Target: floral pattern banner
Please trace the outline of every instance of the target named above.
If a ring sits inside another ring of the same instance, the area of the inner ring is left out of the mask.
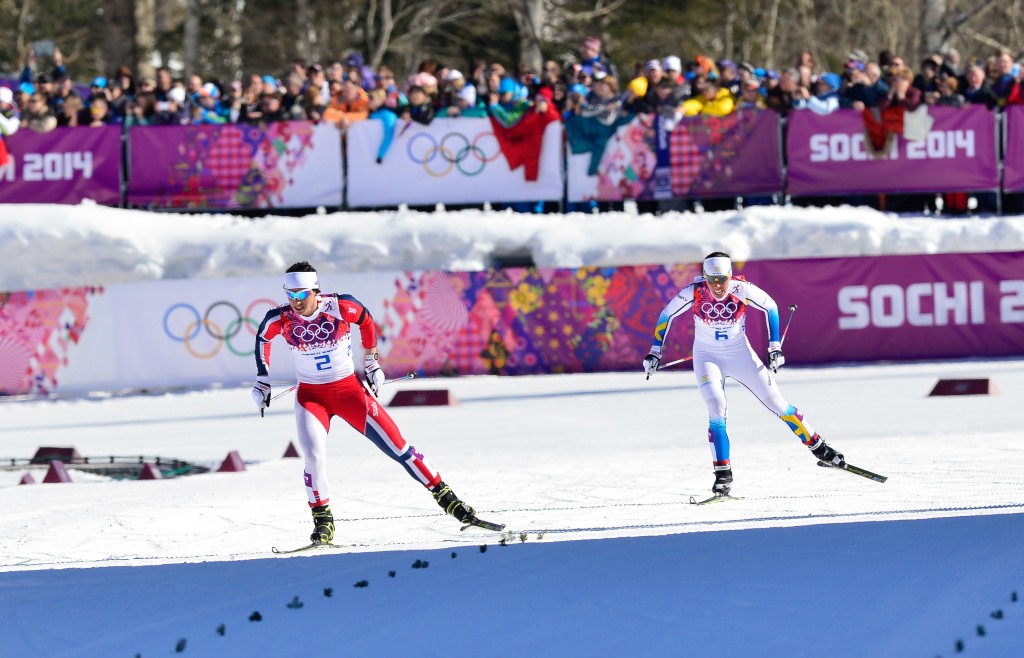
[[[594,200],[607,201],[768,195],[781,192],[784,188],[778,114],[766,111],[741,111],[722,117],[705,116],[684,118],[675,124],[656,115],[639,116],[621,126],[603,143],[573,145],[570,132],[571,152],[568,167],[568,201],[575,202]],[[599,154],[600,162],[592,176],[591,158]]]
[[[316,125],[303,121],[269,123],[265,129],[247,125],[146,127],[134,129],[129,133],[130,146],[128,204],[160,208],[196,208],[211,209],[339,206],[342,199],[341,133],[331,124]]]
[[[653,337],[653,328],[662,309],[678,290],[699,274],[699,264],[613,268],[543,269],[515,268],[466,273],[440,272],[407,273],[395,280],[395,294],[385,301],[381,329],[388,346],[387,367],[400,371],[454,375],[481,374],[510,375],[631,370],[639,368]],[[680,323],[666,347],[666,355],[688,355],[693,333],[692,323]]]
[[[59,388],[58,373],[68,362],[71,347],[78,343],[89,322],[89,296],[103,294],[103,289],[95,287],[78,287],[50,290],[0,293],[0,395],[33,394],[47,394]]]

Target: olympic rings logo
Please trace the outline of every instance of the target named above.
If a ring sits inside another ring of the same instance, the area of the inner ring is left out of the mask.
[[[716,302],[717,303],[706,302],[702,303],[700,309],[703,316],[711,320],[731,320],[739,308],[737,303],[731,301],[726,303]]]
[[[324,341],[331,337],[335,333],[336,325],[330,321],[326,321],[321,323],[316,323],[297,325],[293,328],[292,333],[295,338],[304,343],[308,343],[316,341]]]
[[[463,175],[472,177],[481,173],[487,164],[496,161],[501,155],[500,145],[493,132],[479,132],[471,141],[465,134],[454,132],[444,134],[439,143],[431,133],[422,132],[414,135],[409,141],[406,148],[408,157],[415,163],[422,165],[428,175],[439,178],[446,176],[455,168]],[[489,136],[494,144],[487,144],[488,150],[481,146],[481,141]],[[416,146],[422,138],[428,141],[428,146]],[[488,156],[489,149],[493,147],[493,154]],[[430,164],[438,159],[439,164]]]
[[[163,328],[167,336],[172,340],[183,344],[188,353],[198,359],[210,359],[217,355],[223,346],[233,354],[240,357],[253,357],[256,336],[263,316],[258,320],[253,317],[253,311],[257,306],[265,304],[268,308],[276,308],[279,304],[269,299],[264,298],[255,300],[246,307],[244,314],[235,303],[224,300],[212,302],[201,315],[196,306],[186,303],[176,303],[167,308],[163,317]],[[242,332],[244,326],[253,339],[248,342],[248,350],[239,349],[232,341]],[[212,347],[203,351],[197,344],[204,341],[213,343]],[[205,338],[201,338],[201,334],[205,334]]]

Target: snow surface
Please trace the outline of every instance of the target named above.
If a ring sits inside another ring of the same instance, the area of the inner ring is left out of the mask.
[[[275,557],[269,548],[299,546],[311,529],[300,460],[281,457],[294,435],[291,395],[282,398],[260,419],[245,387],[150,395],[0,401],[0,465],[47,445],[73,446],[85,457],[154,455],[216,467],[234,449],[248,462],[244,473],[212,473],[155,481],[113,481],[72,469],[72,484],[15,486],[27,467],[0,472],[0,656],[389,656],[408,653],[454,656],[1019,656],[1024,645],[1024,444],[1018,400],[1024,399],[1024,358],[997,360],[782,369],[781,390],[851,462],[890,476],[885,484],[818,467],[789,430],[741,387],[729,384],[736,501],[696,508],[688,498],[709,495],[711,472],[704,407],[689,370],[668,370],[645,382],[642,373],[416,380],[392,385],[382,399],[401,389],[447,388],[459,402],[456,406],[390,409],[404,434],[483,517],[507,523],[510,533],[461,530],[403,470],[343,424],[336,424],[328,448],[339,550]],[[24,206],[0,213],[0,289],[172,278],[271,275],[293,260],[308,259],[325,270],[478,268],[494,249],[529,244],[539,264],[558,266],[694,260],[719,247],[745,258],[1021,249],[1021,219],[943,220],[900,218],[857,210],[752,209],[741,213],[619,218],[626,230],[602,216],[544,217],[459,213],[447,217],[406,213],[259,220],[146,214],[87,207]],[[991,377],[995,395],[934,398],[926,395],[941,377]]]
[[[695,262],[711,251],[725,248],[737,261],[840,256],[1024,250],[1024,216],[947,219],[904,216],[851,207],[827,209],[767,206],[728,212],[645,214],[628,213],[539,215],[473,210],[427,213],[406,210],[251,219],[224,215],[174,215],[94,206],[0,205],[0,291],[165,279],[211,279],[278,275],[293,262],[306,259],[324,273],[424,270],[482,271],[498,256],[530,254],[539,267],[614,266],[632,264]]]

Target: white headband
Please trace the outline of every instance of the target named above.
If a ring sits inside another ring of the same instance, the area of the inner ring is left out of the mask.
[[[319,289],[318,276],[316,272],[290,272],[285,274],[284,284],[283,288],[292,290],[303,289]]]
[[[703,260],[703,272],[705,275],[718,276],[726,275],[731,277],[732,273],[732,264],[730,258],[726,257],[714,257]]]

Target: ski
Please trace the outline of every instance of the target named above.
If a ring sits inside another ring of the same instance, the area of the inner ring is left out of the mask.
[[[827,468],[838,468],[853,474],[858,475],[877,482],[882,483],[887,482],[887,476],[883,476],[850,464],[846,463],[841,466],[836,466],[832,464],[821,461],[817,461],[819,466]]]
[[[501,532],[505,528],[505,524],[500,524],[486,521],[473,517],[472,519],[465,521],[466,525],[462,526],[460,530],[464,531],[470,527],[477,527],[488,530]]]
[[[695,505],[703,505],[729,501],[732,500],[741,500],[744,498],[725,494],[715,494],[712,496],[702,500],[697,500],[695,497],[691,496],[689,502]]]
[[[316,542],[292,549],[278,549],[276,546],[271,548],[272,552],[276,554],[290,554],[314,550],[321,550],[333,548],[338,549],[343,548],[342,546],[329,543]]]

